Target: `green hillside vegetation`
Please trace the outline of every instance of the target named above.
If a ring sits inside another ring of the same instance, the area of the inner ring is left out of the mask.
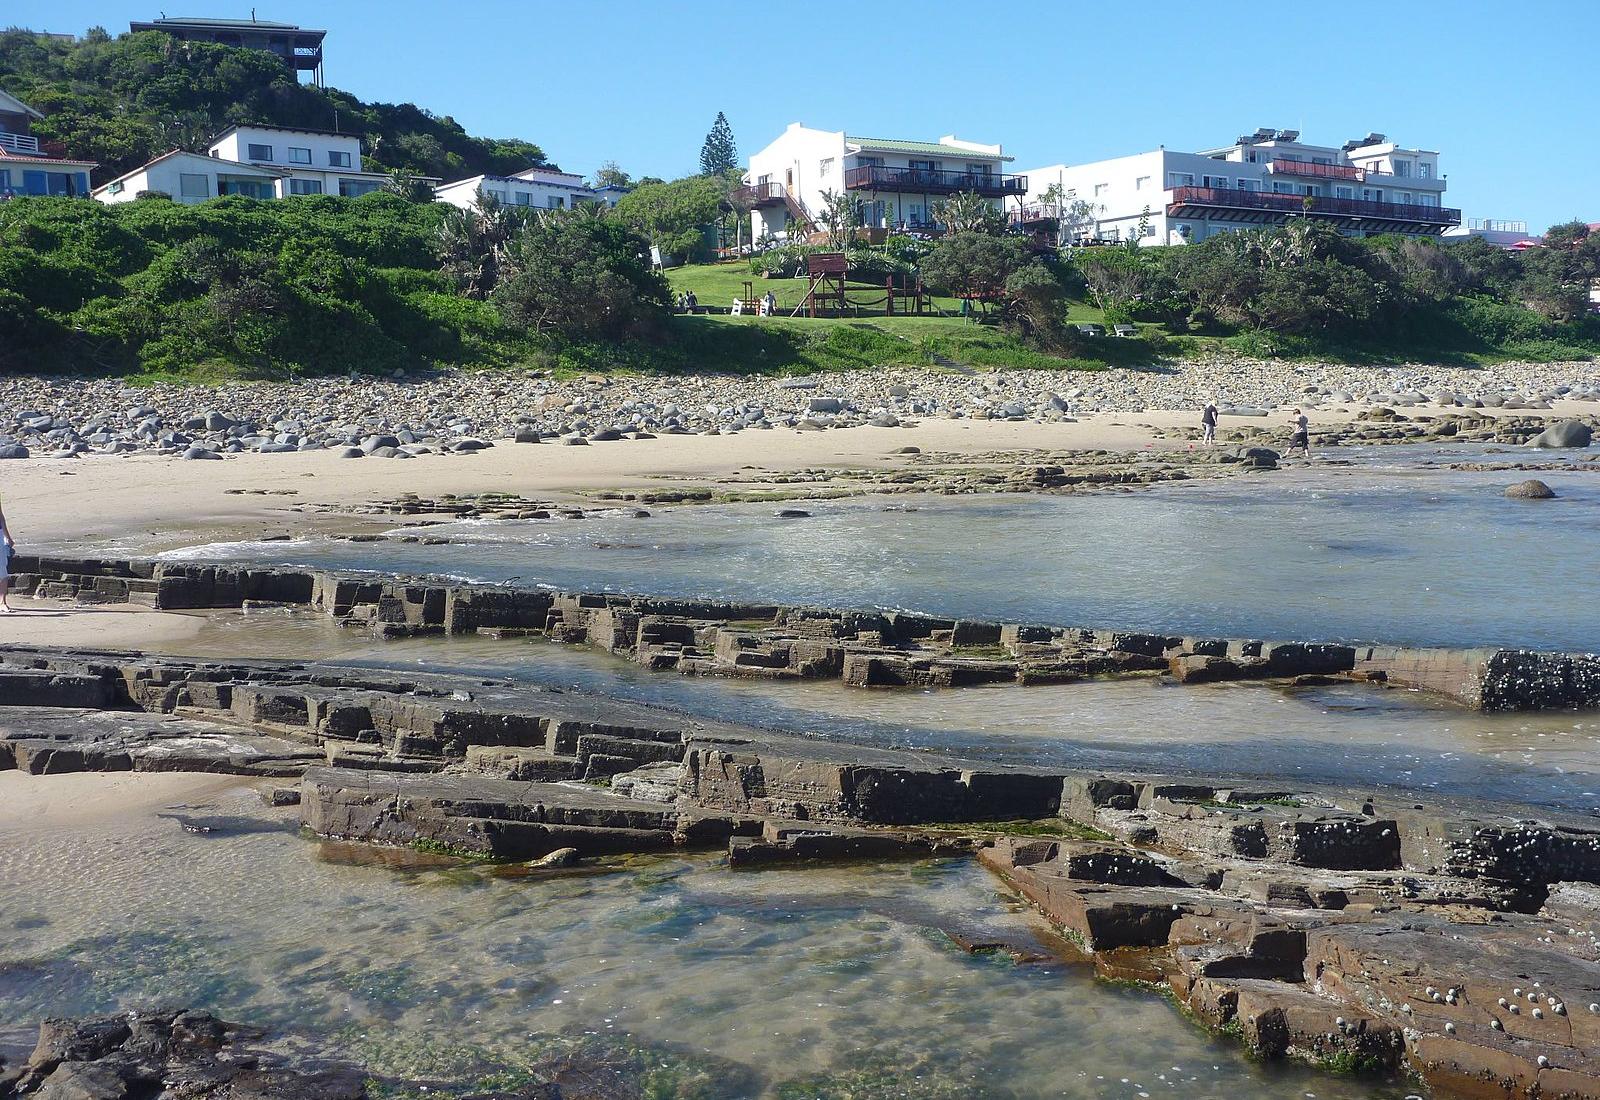
[[[365,169],[453,179],[480,173],[504,174],[547,163],[543,150],[529,141],[472,137],[449,116],[438,116],[414,104],[366,103],[343,91],[297,83],[295,74],[266,51],[200,43],[183,43],[154,30],[112,38],[97,27],[75,42],[65,42],[17,29],[0,32],[0,87],[46,115],[33,128],[40,139],[63,142],[71,156],[97,160],[96,184],[121,175],[174,148],[201,151],[207,139],[229,125],[253,123],[361,134]]]

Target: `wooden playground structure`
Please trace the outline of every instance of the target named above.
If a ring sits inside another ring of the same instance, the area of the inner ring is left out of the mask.
[[[883,305],[886,315],[895,315],[898,300],[900,313],[920,315],[933,310],[931,299],[919,277],[912,289],[896,289],[894,276],[885,278],[883,298],[852,302],[848,296],[848,260],[845,252],[813,253],[806,257],[807,290],[800,304],[791,312],[791,317],[807,316],[811,317],[859,315],[862,309]],[[745,283],[748,296],[751,284]]]

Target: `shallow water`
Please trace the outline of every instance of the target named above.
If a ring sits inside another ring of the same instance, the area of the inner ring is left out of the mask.
[[[509,677],[666,707],[700,718],[740,723],[846,742],[926,749],[1016,764],[1257,776],[1279,781],[1351,785],[1380,784],[1587,811],[1600,808],[1600,715],[1583,713],[1483,714],[1445,705],[1419,693],[1352,685],[1289,690],[1260,684],[1182,686],[1150,679],[1026,687],[1006,686],[944,690],[860,690],[837,683],[691,678],[656,672],[593,649],[533,640],[430,637],[381,642],[313,615],[270,616],[228,614],[212,616],[199,636],[166,647],[188,655],[321,659],[368,666]]]
[[[1300,468],[1267,476],[1158,486],[1141,492],[1047,495],[874,497],[804,503],[809,519],[777,520],[770,505],[701,506],[659,510],[647,520],[616,513],[579,520],[460,522],[427,528],[452,544],[360,543],[314,538],[292,542],[214,543],[172,552],[167,556],[445,575],[490,582],[837,606],[903,608],[950,616],[1231,636],[1584,650],[1600,647],[1600,626],[1586,609],[1600,605],[1600,475],[1584,472],[1546,473],[1561,499],[1538,502],[1507,500],[1500,491],[1517,473],[1439,472],[1373,448],[1355,466]]]
[[[23,829],[0,835],[0,1019],[31,1025],[44,1015],[109,1011],[158,1002],[206,1007],[230,1018],[301,1031],[384,1075],[513,1084],[546,1059],[564,1054],[603,1061],[651,1095],[691,1100],[852,1096],[855,1100],[1070,1097],[1399,1097],[1409,1090],[1256,1064],[1204,1034],[1153,994],[1096,983],[1084,967],[1015,964],[1008,956],[971,956],[953,946],[943,929],[1029,945],[1047,933],[1031,910],[1000,894],[998,882],[970,861],[943,861],[735,874],[710,857],[638,859],[611,873],[516,879],[460,863],[414,870],[349,862],[352,850],[304,841],[284,827],[262,831],[255,793],[239,788],[191,810],[235,819],[243,828],[197,836],[152,813],[65,832]]]

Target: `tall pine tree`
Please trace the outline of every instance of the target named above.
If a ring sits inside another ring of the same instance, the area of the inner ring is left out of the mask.
[[[721,174],[738,167],[738,153],[731,128],[723,112],[719,111],[712,127],[705,139],[700,156],[700,173],[706,175]]]

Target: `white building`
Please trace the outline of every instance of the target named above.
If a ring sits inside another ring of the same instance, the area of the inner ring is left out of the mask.
[[[810,128],[795,122],[765,148],[752,155],[735,201],[750,208],[753,240],[786,237],[790,224],[816,224],[825,208],[827,194],[849,194],[855,199],[861,225],[912,230],[936,228],[935,204],[959,192],[975,192],[1000,206],[1009,197],[1020,198],[1028,191],[1026,178],[1002,174],[1002,167],[1013,159],[1003,154],[1002,146],[962,141],[950,134],[934,142],[870,138]]]
[[[1104,240],[1139,239],[1142,244],[1181,244],[1240,229],[1282,223],[1300,214],[1325,220],[1352,237],[1392,233],[1414,236],[1436,236],[1461,222],[1460,211],[1441,205],[1446,182],[1438,169],[1438,152],[1401,147],[1378,133],[1335,147],[1301,143],[1298,132],[1261,129],[1223,148],[1194,153],[1159,150],[1080,165],[1054,165],[1028,171],[1023,221],[1036,221],[1054,213],[1054,203],[1045,204],[1045,195],[1055,186],[1062,206],[1086,203],[1084,224],[1076,228],[1079,235]]]
[[[32,122],[43,117],[37,110],[0,90],[0,200],[22,195],[88,196],[90,173],[97,166],[95,162],[66,158],[63,149],[41,140],[30,133]]]
[[[475,208],[484,197],[504,205],[550,209],[569,209],[584,203],[601,202],[614,206],[618,196],[610,191],[603,195],[589,187],[582,176],[549,168],[531,168],[509,176],[479,175],[434,187],[435,199],[466,209]]]
[[[223,195],[243,195],[261,200],[303,195],[337,195],[355,197],[380,189],[389,177],[384,173],[362,171],[360,137],[328,131],[233,125],[212,140],[205,155],[174,150],[94,190],[94,198],[110,203],[128,201],[147,191],[163,192],[180,202],[195,203]]]
[[[1503,249],[1519,249],[1538,244],[1542,238],[1537,235],[1530,235],[1527,221],[1516,220],[1481,218],[1471,218],[1464,224],[1454,226],[1444,232],[1443,239],[1453,241],[1480,238],[1490,244]]]
[[[275,198],[284,176],[279,170],[174,149],[131,172],[112,180],[93,191],[93,197],[104,203],[113,204],[131,201],[146,193],[154,192],[168,195],[175,201],[186,204],[195,204],[224,195],[242,195],[253,198],[268,199]]]
[[[356,197],[382,188],[388,178],[387,173],[363,171],[361,141],[358,135],[321,130],[277,128],[258,126],[231,126],[213,139],[207,150],[212,155],[225,160],[250,164],[279,172],[282,180],[275,197],[324,194]]]

